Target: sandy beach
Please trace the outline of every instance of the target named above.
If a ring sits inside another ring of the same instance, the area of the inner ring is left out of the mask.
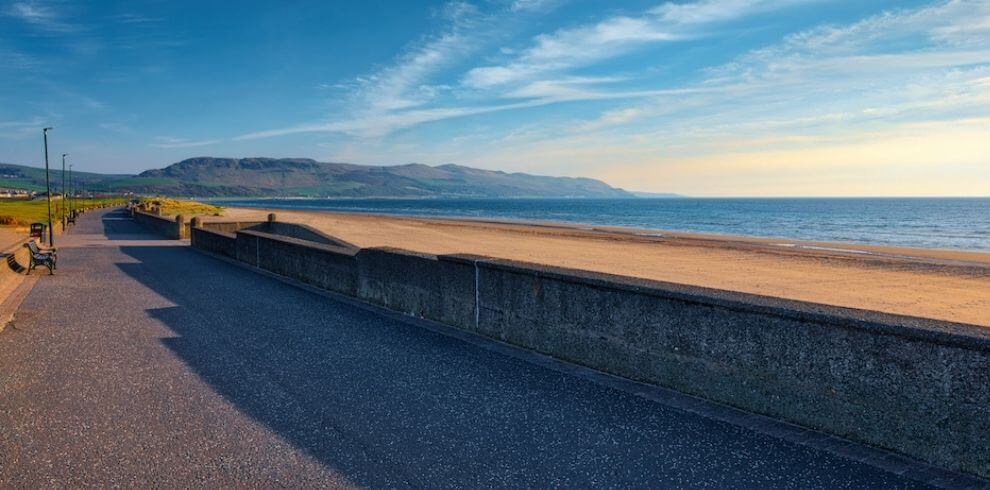
[[[467,253],[735,291],[986,326],[990,326],[990,253],[969,252],[696,234],[608,227],[450,219],[428,219],[315,211],[271,210],[248,208],[227,208],[222,220],[263,220],[269,211],[277,213],[279,220],[306,224],[362,247],[387,246],[434,254]]]

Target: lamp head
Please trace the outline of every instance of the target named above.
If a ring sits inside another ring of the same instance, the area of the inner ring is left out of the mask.
[[[54,128],[50,127],[45,127],[44,129],[43,127],[43,132],[46,132]]]

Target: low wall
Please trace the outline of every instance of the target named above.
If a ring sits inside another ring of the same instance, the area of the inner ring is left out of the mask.
[[[174,218],[164,217],[149,213],[133,207],[132,214],[134,220],[162,236],[169,239],[181,239],[189,237],[189,227],[186,223],[181,223]]]
[[[357,249],[340,247],[333,245],[315,243],[295,238],[279,236],[252,230],[243,230],[236,233],[236,258],[252,265],[311,284],[318,287],[354,296],[357,290],[357,264],[355,257]]]
[[[269,233],[298,239],[313,242],[347,248],[357,248],[356,246],[347,242],[326,234],[316,229],[306,225],[276,221],[270,221],[265,223],[263,228],[259,227],[250,228]]]
[[[3,331],[8,323],[12,318],[19,304],[18,300],[10,301],[16,289],[25,279],[24,275],[29,264],[29,253],[25,245],[29,239],[25,239],[10,245],[7,249],[0,252],[3,262],[0,266],[0,331]]]
[[[26,238],[10,246],[7,249],[0,252],[0,257],[2,257],[3,263],[0,267],[0,282],[6,282],[17,275],[26,273],[29,262],[29,254],[28,249],[24,246],[30,240]]]
[[[234,257],[251,265],[408,314],[437,321],[614,374],[662,386],[913,456],[944,467],[990,476],[990,329],[793,301],[465,255],[435,256],[385,248],[357,250],[243,229],[233,236]],[[194,247],[229,250],[231,237],[224,234],[222,247],[194,236]]]
[[[225,222],[209,221],[199,224],[201,228],[217,231],[232,233],[242,230],[248,230],[297,239],[310,242],[340,247],[358,249],[355,245],[324,233],[312,227],[300,224],[277,221],[257,221]]]
[[[268,223],[264,221],[227,222],[216,222],[209,221],[201,223],[200,227],[205,229],[222,232],[230,233],[234,233],[239,230],[244,229],[249,229],[266,225]]]
[[[197,248],[233,258],[236,257],[236,238],[234,234],[230,233],[197,227],[191,229],[190,235],[191,245]]]

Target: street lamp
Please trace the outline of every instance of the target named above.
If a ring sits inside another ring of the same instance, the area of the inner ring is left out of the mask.
[[[63,152],[62,157],[62,176],[61,194],[62,198],[60,208],[62,211],[62,217],[63,233],[67,228],[66,199],[67,199],[66,186],[66,168],[65,159],[68,154]]]
[[[73,166],[70,162],[69,167],[69,195],[72,196],[74,195],[74,191],[72,175],[72,170]],[[72,212],[72,200],[70,196],[69,205],[69,209],[70,215]]]
[[[48,218],[49,246],[54,247],[53,239],[52,220],[51,195],[51,191],[49,171],[48,144],[47,146],[47,132],[54,128],[50,127],[44,127],[43,132],[45,159],[46,182],[47,196]]]

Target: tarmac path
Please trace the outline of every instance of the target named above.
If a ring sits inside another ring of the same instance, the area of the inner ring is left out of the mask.
[[[660,403],[375,311],[309,291],[192,250],[187,242],[160,240],[118,211],[86,213],[71,232],[60,239],[58,273],[40,277],[0,339],[0,488],[45,488],[91,486],[325,487],[330,486],[412,487],[622,487],[897,488],[922,486],[916,481],[875,466]]]

